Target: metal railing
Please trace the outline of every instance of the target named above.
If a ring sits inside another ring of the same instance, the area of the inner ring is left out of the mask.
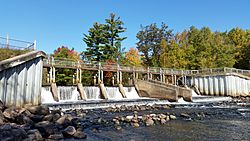
[[[51,57],[49,58],[45,58],[44,61],[44,65],[49,66],[60,67],[71,68],[75,68],[80,67],[84,69],[94,70],[98,70],[100,68],[105,71],[116,71],[121,70],[119,71],[136,72],[147,73],[158,74],[177,75],[187,75],[185,76],[192,75],[203,75],[216,74],[235,73],[250,76],[250,70],[246,70],[231,68],[213,68],[209,69],[191,70],[182,70],[167,68],[151,67],[145,68],[147,67],[141,67],[129,66],[114,64],[116,63],[96,62],[81,61],[77,61],[66,59],[55,59]]]
[[[8,35],[5,37],[1,37],[0,35],[0,48],[6,48],[16,50],[36,50],[36,41],[32,42],[30,42],[14,39],[10,39],[8,36]]]

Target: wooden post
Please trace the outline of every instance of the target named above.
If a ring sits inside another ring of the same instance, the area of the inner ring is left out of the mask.
[[[36,40],[34,40],[34,45],[33,50],[36,50],[36,46],[37,46]]]
[[[101,82],[103,83],[104,82],[103,79],[104,79],[103,70],[101,70]]]
[[[9,38],[8,40],[8,34],[6,34],[6,48],[8,48],[9,40],[8,42]]]
[[[47,83],[50,83],[50,74],[48,72],[47,77]]]
[[[176,85],[176,79],[177,79],[176,75],[174,75],[174,85]]]
[[[120,74],[118,73],[120,73],[119,69],[120,71],[119,64],[117,64],[117,84],[121,83],[120,82]]]
[[[73,84],[75,84],[75,76],[74,74],[72,78]]]
[[[102,83],[101,82],[101,64],[99,63],[98,76],[98,84]]]
[[[79,83],[83,82],[82,81],[82,71],[79,67]]]
[[[147,71],[147,80],[149,80],[150,79],[149,68],[148,66]]]
[[[96,76],[94,76],[93,79],[94,87],[96,84]]]
[[[163,82],[162,71],[161,67],[160,70],[160,82]]]
[[[55,68],[56,67],[52,67],[53,69],[53,83],[57,82],[56,81]]]
[[[76,83],[80,82],[79,81],[79,71],[77,67],[76,72]]]
[[[51,66],[50,69],[49,73],[50,79],[49,78],[51,84],[53,81],[53,68]]]
[[[112,76],[112,84],[114,87],[115,83],[114,76]]]
[[[133,83],[135,83],[136,79],[135,67],[133,65]]]
[[[122,84],[122,72],[121,71],[119,72],[120,76],[119,84]]]

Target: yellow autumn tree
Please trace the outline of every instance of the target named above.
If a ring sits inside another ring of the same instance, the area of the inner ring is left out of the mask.
[[[125,63],[133,66],[141,66],[142,62],[141,58],[137,49],[133,48],[130,48],[128,52],[126,52],[125,56],[127,63]]]

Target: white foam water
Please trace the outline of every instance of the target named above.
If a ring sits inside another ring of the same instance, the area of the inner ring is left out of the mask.
[[[41,92],[41,103],[56,103],[56,102],[53,97],[51,91],[50,93],[50,88],[42,87]]]
[[[124,87],[124,91],[125,91],[126,98],[131,99],[139,99],[140,97],[137,92],[135,88],[136,87]]]
[[[123,97],[120,92],[118,87],[106,87],[106,90],[108,99],[114,99],[118,100],[119,99],[123,99]]]
[[[95,86],[86,86],[88,87],[84,87],[84,90],[86,94],[87,98],[87,100],[101,100],[101,97],[100,88]]]

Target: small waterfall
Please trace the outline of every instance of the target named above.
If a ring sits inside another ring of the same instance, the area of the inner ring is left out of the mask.
[[[76,87],[70,86],[58,86],[59,101],[75,101],[79,99],[78,96],[79,98],[79,92],[78,92]]]
[[[140,97],[137,92],[135,88],[136,87],[124,87],[125,94],[127,98],[132,99],[136,99],[140,98]]]
[[[86,86],[88,87],[84,87],[85,92],[87,96],[87,100],[100,100],[101,98],[100,90],[99,87],[91,86]]]
[[[106,87],[106,88],[108,99],[123,99],[123,97],[119,91],[119,88],[117,87]]]
[[[42,87],[41,94],[41,103],[55,103],[56,102],[53,98],[52,94],[50,90],[50,87]]]

